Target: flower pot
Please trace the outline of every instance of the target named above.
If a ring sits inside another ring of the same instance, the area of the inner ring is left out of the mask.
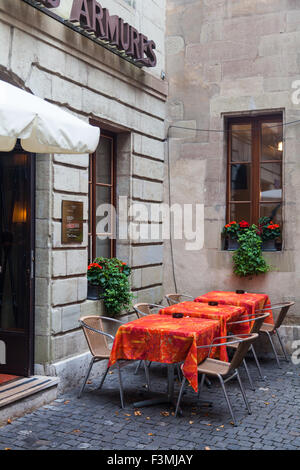
[[[236,251],[239,247],[239,245],[238,240],[233,239],[229,238],[228,239],[228,246],[227,250],[230,251]]]
[[[276,243],[274,238],[273,240],[267,240],[263,241],[262,246],[262,251],[277,251],[276,247]]]
[[[96,285],[96,286],[89,283],[88,284],[88,290],[87,299],[96,301],[102,298],[102,294],[104,293],[104,290],[102,286]]]

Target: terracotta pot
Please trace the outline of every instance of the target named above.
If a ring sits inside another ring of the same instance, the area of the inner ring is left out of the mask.
[[[95,286],[88,283],[88,290],[87,299],[96,301],[102,298],[102,296],[104,292],[104,290],[102,286]]]

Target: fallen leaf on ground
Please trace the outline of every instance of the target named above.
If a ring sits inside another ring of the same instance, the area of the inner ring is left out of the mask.
[[[206,446],[208,447],[205,447],[206,452],[207,451],[211,450],[210,447]]]
[[[167,417],[171,414],[170,413],[165,411],[163,411],[159,413],[162,414],[160,415]]]
[[[65,405],[70,403],[70,401],[68,400],[64,402]]]
[[[76,429],[71,432],[75,433],[79,433],[82,432],[78,429]]]
[[[130,417],[131,415],[132,414],[127,414],[126,412],[125,416]]]
[[[134,414],[136,416],[141,416],[142,414],[142,412],[140,411],[135,411]]]
[[[190,421],[189,423],[190,425],[194,424],[194,421]]]
[[[5,451],[10,450],[11,450],[11,448],[6,448],[3,450],[7,450]]]
[[[149,420],[152,418],[148,417],[145,419]]]
[[[148,433],[148,436],[153,436],[153,433]]]
[[[7,424],[11,424],[12,423],[11,419],[7,419]]]

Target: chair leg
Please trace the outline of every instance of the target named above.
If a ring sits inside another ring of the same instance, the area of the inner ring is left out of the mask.
[[[177,375],[179,380],[182,381],[182,376],[179,364],[176,364],[176,369]]]
[[[141,365],[143,361],[139,361],[136,368],[134,375],[138,375],[137,374]]]
[[[119,380],[120,394],[121,406],[123,409],[125,408],[124,403],[124,396],[122,380],[121,371],[120,363],[118,361],[118,370]]]
[[[286,362],[290,362],[289,361],[286,350],[282,341],[282,339],[280,335],[278,330],[276,330],[277,337],[281,346]]]
[[[81,396],[84,390],[86,383],[88,379],[93,365],[95,361],[94,356],[91,360],[89,365],[88,370],[85,377],[84,382],[79,392],[78,397],[79,398],[81,398]]]
[[[250,373],[245,359],[244,358],[243,362],[248,378],[250,384],[250,388],[254,391],[255,391],[255,389]]]
[[[150,380],[149,367],[146,362],[147,361],[143,361],[143,362],[145,373],[147,384],[148,390],[150,390]]]
[[[222,388],[227,404],[229,410],[231,415],[234,426],[236,426],[236,421],[234,413],[228,396],[227,393],[223,379],[221,375],[218,375],[218,377],[220,381]]]
[[[204,382],[206,378],[206,375],[204,374],[202,374],[201,381],[199,386],[198,395],[198,401],[200,398],[201,393],[203,386]]]
[[[239,373],[237,369],[237,377],[241,392],[249,414],[252,414],[252,412],[248,401],[247,398],[242,382]]]
[[[259,372],[259,374],[262,380],[265,380],[262,374],[262,372],[258,358],[256,354],[256,352],[252,343],[250,350],[251,349],[253,355]]]
[[[107,376],[109,369],[108,367],[105,372],[106,373],[104,373],[99,386],[98,389],[98,390],[102,390],[101,389]]]
[[[205,382],[208,388],[211,388],[212,387],[212,383],[208,378],[207,376],[205,379]]]
[[[175,413],[175,416],[176,418],[179,410],[180,404],[182,397],[185,386],[187,381],[185,377],[183,377],[182,383],[180,391],[177,402]]]
[[[268,331],[267,333],[268,337],[274,353],[278,366],[278,368],[282,369],[280,364],[278,355],[273,341],[270,333]]]

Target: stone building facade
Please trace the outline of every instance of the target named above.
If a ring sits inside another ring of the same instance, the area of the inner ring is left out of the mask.
[[[299,174],[300,128],[299,123],[283,126],[283,204],[282,208],[283,246],[280,251],[262,253],[273,269],[268,274],[242,280],[233,274],[232,253],[223,249],[221,232],[226,222],[227,166],[227,153],[226,124],[232,117],[257,118],[263,115],[281,114],[283,124],[300,120],[300,110],[298,97],[300,72],[299,57],[300,31],[300,3],[293,0],[168,0],[167,5],[167,76],[169,83],[168,124],[186,129],[170,128],[169,152],[171,188],[166,180],[165,191],[167,199],[171,195],[171,203],[195,203],[204,204],[204,227],[205,233],[204,248],[196,251],[184,251],[184,241],[173,240],[175,275],[178,291],[195,295],[213,290],[228,290],[243,289],[254,292],[267,292],[273,302],[296,301],[296,305],[290,313],[284,329],[287,342],[291,350],[292,339],[299,339],[300,321],[298,303],[300,245],[299,238]],[[174,290],[174,278],[172,268],[172,252],[168,243],[165,250],[165,269],[164,286],[165,292]]]
[[[127,197],[128,206],[134,201],[159,204],[163,198],[165,119],[165,106],[167,94],[167,84],[161,77],[164,67],[165,1],[119,0],[101,0],[102,6],[109,9],[110,14],[119,16],[156,42],[157,65],[153,68],[139,68],[32,6],[31,2],[20,0],[0,0],[0,78],[7,81],[59,106],[87,122],[92,118],[104,130],[114,133],[117,144],[116,169],[116,195]],[[80,317],[87,314],[104,313],[101,302],[87,301],[88,227],[89,155],[36,155],[36,170],[35,305],[34,309],[35,323],[34,341],[35,345],[35,373],[61,376],[61,387],[76,383],[86,369],[87,345],[78,323]],[[145,243],[116,240],[116,256],[133,266],[132,287],[138,300],[157,302],[162,300],[163,264],[163,243],[149,240]],[[61,243],[62,200],[81,201],[84,205],[84,232],[83,243],[70,246]],[[62,17],[69,14],[73,0],[61,0],[59,8],[51,11]]]

